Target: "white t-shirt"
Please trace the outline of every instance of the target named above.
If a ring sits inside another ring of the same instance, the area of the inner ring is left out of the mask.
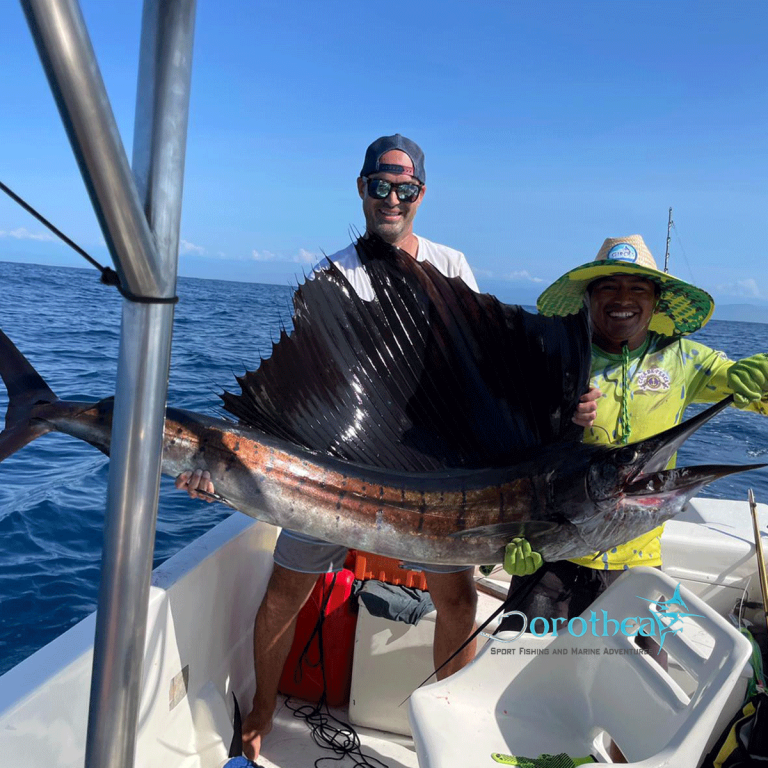
[[[440,244],[435,243],[416,235],[418,243],[417,261],[427,261],[433,265],[444,275],[448,277],[461,277],[465,284],[476,292],[480,292],[471,269],[463,253]],[[360,298],[369,301],[374,300],[374,294],[370,279],[361,264],[353,243],[346,248],[326,258],[336,265],[353,287]],[[315,269],[322,268],[324,261],[321,261]]]

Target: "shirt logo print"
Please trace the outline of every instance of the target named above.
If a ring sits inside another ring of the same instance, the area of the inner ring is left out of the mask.
[[[658,368],[651,368],[640,373],[637,378],[637,388],[642,391],[655,392],[661,392],[670,390],[670,377],[668,373],[662,369]]]

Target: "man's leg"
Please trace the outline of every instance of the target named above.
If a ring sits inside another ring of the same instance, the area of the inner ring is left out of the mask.
[[[437,612],[433,650],[435,670],[448,659],[474,631],[477,601],[477,593],[473,577],[474,569],[470,569],[449,573],[438,573],[425,571],[429,592]],[[443,679],[462,668],[474,658],[476,649],[476,640],[472,640],[453,660],[437,673],[437,679]]]
[[[254,628],[254,659],[256,688],[251,711],[242,723],[243,749],[245,756],[255,761],[261,749],[263,736],[271,729],[280,678],[294,638],[298,614],[311,593],[320,574],[342,569],[348,549],[297,532],[283,530],[278,538],[274,553],[274,569],[256,617]]]
[[[310,594],[318,578],[317,574],[292,571],[275,564],[266,592],[256,616],[254,628],[254,661],[256,676],[256,688],[251,711],[242,722],[243,748],[245,756],[254,761],[258,758],[262,737],[271,730],[280,677],[294,638],[297,616]]]

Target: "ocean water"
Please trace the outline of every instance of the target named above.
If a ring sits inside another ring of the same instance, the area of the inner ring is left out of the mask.
[[[0,675],[96,609],[100,567],[108,459],[88,444],[56,433],[40,438],[0,464]],[[99,284],[97,271],[0,262],[0,325],[62,399],[94,401],[114,393],[122,299],[116,291]],[[218,395],[224,388],[238,391],[234,376],[257,366],[261,356],[268,356],[282,326],[290,326],[290,287],[183,278],[179,279],[168,402],[175,406],[221,416]],[[702,428],[680,451],[679,463],[768,463],[768,419],[730,409]],[[232,513],[223,505],[194,501],[174,488],[172,479],[162,478],[155,548],[155,566]],[[768,325],[713,321],[695,338],[736,358],[768,349]],[[746,488],[753,487],[759,501],[768,501],[768,469],[715,482],[704,492],[709,496],[746,499]],[[0,387],[0,413],[8,406],[5,389]]]

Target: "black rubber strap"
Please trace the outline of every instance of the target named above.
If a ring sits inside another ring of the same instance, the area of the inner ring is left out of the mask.
[[[116,285],[118,290],[124,298],[132,302],[143,304],[177,304],[180,297],[176,296],[166,298],[142,296],[138,296],[124,289],[121,285]]]
[[[179,300],[178,296],[165,298],[138,296],[123,288],[118,275],[116,271],[108,267],[102,267],[97,265],[101,272],[101,282],[107,285],[116,287],[123,297],[130,301],[137,303],[177,304]]]

